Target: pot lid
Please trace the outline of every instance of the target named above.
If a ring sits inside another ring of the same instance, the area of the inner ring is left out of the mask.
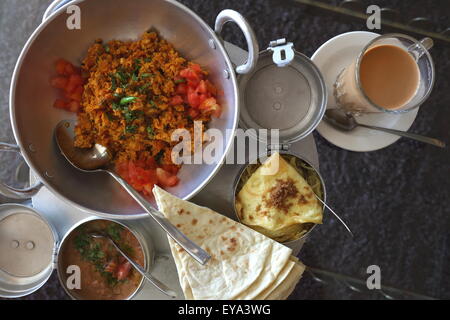
[[[315,129],[321,120],[326,108],[327,92],[323,78],[319,70],[309,58],[295,50],[293,43],[282,39],[271,42],[267,50],[261,52],[256,67],[251,73],[240,76],[238,80],[241,94],[241,102],[240,125],[245,129],[279,129],[279,144],[289,144],[305,137]],[[257,139],[267,142],[271,136],[269,130],[268,137],[257,134]]]
[[[42,286],[49,278],[53,270],[55,253],[57,246],[57,235],[52,226],[38,213],[29,207],[17,204],[5,204],[0,206],[0,296],[10,298],[23,296],[32,293]]]

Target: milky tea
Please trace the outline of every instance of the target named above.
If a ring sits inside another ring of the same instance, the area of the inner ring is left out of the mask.
[[[358,60],[355,61],[343,71],[339,75],[335,85],[335,95],[337,102],[337,106],[351,112],[361,113],[380,112],[387,112],[401,109],[416,96],[420,83],[420,71],[416,61],[413,56],[405,49],[394,44],[376,44],[365,51],[361,57],[358,71]],[[359,78],[359,84],[355,73],[358,72]]]

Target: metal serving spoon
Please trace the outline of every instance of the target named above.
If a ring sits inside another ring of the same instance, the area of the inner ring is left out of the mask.
[[[62,120],[57,126],[54,133],[58,147],[65,158],[76,168],[85,172],[93,172],[104,171],[109,173],[138,203],[162,228],[166,233],[190,255],[197,261],[203,265],[211,258],[208,253],[189,239],[179,230],[174,226],[170,222],[163,214],[158,211],[137,191],[133,188],[113,170],[111,163],[112,156],[108,149],[100,144],[95,144],[94,148],[88,149],[75,148],[74,143],[74,134],[73,129],[75,126],[75,121]]]
[[[133,267],[135,269],[145,278],[163,293],[173,298],[177,298],[177,294],[163,283],[144,270],[141,266],[132,259],[123,251],[121,249],[116,243],[109,235],[101,233],[96,233],[94,232],[89,234],[90,237],[95,238],[103,238],[108,240],[115,248]]]
[[[418,141],[430,144],[441,148],[445,148],[446,144],[444,142],[437,139],[397,130],[379,127],[358,123],[353,115],[345,112],[339,109],[330,109],[326,111],[324,118],[328,123],[337,128],[346,131],[350,131],[354,129],[359,126],[392,134],[412,139]]]

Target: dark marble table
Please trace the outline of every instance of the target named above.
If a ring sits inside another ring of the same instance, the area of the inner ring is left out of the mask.
[[[323,226],[316,229],[300,254],[300,259],[307,265],[365,281],[367,266],[375,264],[381,267],[382,284],[436,298],[450,298],[450,179],[450,151],[403,139],[382,150],[365,153],[356,153],[343,150],[332,145],[315,133],[322,171],[329,193],[329,201],[350,225],[357,236],[352,240],[342,227],[328,215]],[[261,46],[266,47],[270,40],[285,37],[296,44],[297,49],[310,56],[323,42],[340,33],[357,30],[366,30],[365,21],[336,14],[292,1],[271,0],[181,0],[212,25],[219,11],[226,8],[232,8],[242,13],[254,27]],[[49,4],[49,0],[1,0],[0,5],[0,58],[1,63],[0,92],[0,141],[14,142],[9,120],[8,105],[8,92],[12,71],[20,51],[26,40],[41,20],[42,13]],[[431,96],[421,109],[411,131],[449,141],[450,97],[449,75],[450,71],[450,47],[448,42],[436,41],[432,54],[436,67],[436,84]],[[307,273],[290,299],[383,299],[381,292],[370,291],[354,292],[341,282],[329,277],[326,283],[318,282]],[[397,9],[405,20],[424,15],[436,24],[436,30],[443,30],[450,26],[450,6],[448,0],[423,0],[419,1],[377,0],[377,4]],[[54,274],[46,286],[24,299],[67,299]],[[18,159],[11,155],[0,155],[0,177],[12,181],[11,171]],[[245,48],[244,38],[236,27],[227,25],[226,40]],[[382,28],[381,33],[399,31],[392,28]],[[398,298],[414,298],[410,295],[399,294]],[[323,1],[327,4],[333,4],[338,1]],[[363,1],[367,6],[371,1]]]

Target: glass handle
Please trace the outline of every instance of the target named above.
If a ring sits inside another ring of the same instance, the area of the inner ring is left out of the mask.
[[[433,47],[434,43],[432,39],[428,37],[427,37],[420,40],[420,44],[418,43],[412,45],[408,47],[408,52],[413,56],[416,61],[419,60],[422,55]]]

